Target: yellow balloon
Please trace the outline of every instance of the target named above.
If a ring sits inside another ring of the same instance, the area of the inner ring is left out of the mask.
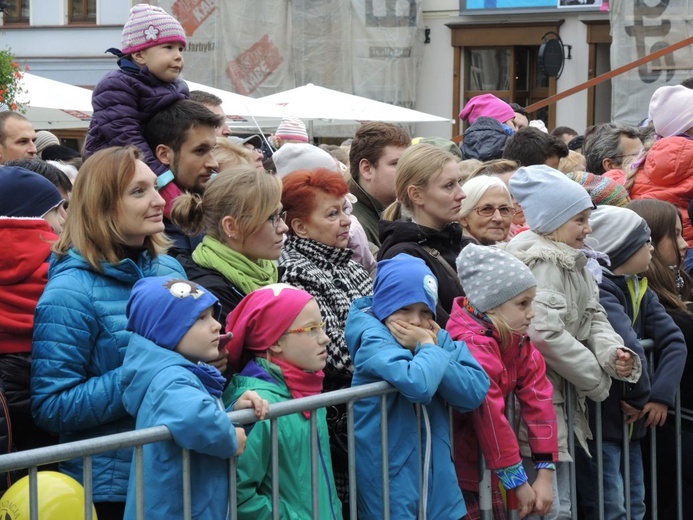
[[[38,499],[39,519],[44,520],[81,520],[85,519],[84,500],[84,489],[82,485],[72,478],[59,472],[49,471],[39,471],[38,476]],[[25,476],[10,487],[0,499],[0,520],[21,520],[30,518],[29,480],[29,476]],[[97,520],[96,511],[92,507],[92,518]]]

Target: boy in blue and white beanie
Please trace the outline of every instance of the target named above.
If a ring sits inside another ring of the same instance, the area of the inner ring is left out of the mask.
[[[346,323],[346,342],[355,367],[352,387],[385,380],[399,391],[387,395],[388,426],[390,513],[394,519],[419,519],[419,511],[425,512],[424,517],[446,520],[464,518],[466,509],[450,453],[448,403],[463,413],[478,407],[483,400],[489,387],[489,378],[470,353],[465,343],[453,341],[435,322],[438,283],[424,261],[406,254],[378,262],[373,297],[360,298],[353,303]],[[359,519],[382,519],[383,494],[381,442],[373,442],[381,436],[380,396],[357,401],[354,405],[356,456],[356,477]],[[422,404],[423,425],[420,431],[414,404]],[[418,478],[422,463],[424,467],[423,482]],[[411,440],[422,438],[421,446]]]
[[[145,517],[150,518],[179,518],[183,516],[183,471],[182,448],[190,450],[191,489],[194,518],[227,519],[229,496],[228,459],[243,452],[246,438],[245,431],[232,425],[220,399],[226,381],[219,370],[205,363],[218,357],[221,325],[216,319],[220,309],[218,299],[204,288],[187,280],[168,277],[151,277],[139,280],[134,286],[126,310],[128,320],[127,329],[132,332],[120,375],[125,410],[136,418],[137,430],[159,425],[167,426],[174,440],[144,445]],[[269,405],[254,392],[247,392],[234,404],[233,409],[254,407],[258,418],[263,419]],[[126,503],[125,519],[136,518],[136,475],[134,463],[131,470]]]

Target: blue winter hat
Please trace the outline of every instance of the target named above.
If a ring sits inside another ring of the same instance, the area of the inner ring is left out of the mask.
[[[375,315],[381,322],[403,307],[417,303],[425,303],[435,318],[438,295],[438,283],[432,272],[422,259],[402,253],[390,259],[383,260],[378,263],[373,289],[373,302],[372,307]]]
[[[0,170],[0,216],[31,218],[38,218],[43,216],[61,203],[63,199],[55,185],[39,174],[19,167],[3,166]]]
[[[532,165],[519,168],[509,181],[509,186],[512,196],[522,208],[527,222],[531,230],[538,234],[543,235],[551,233],[583,211],[595,207],[589,193],[578,183],[566,177],[563,173],[545,165]]]
[[[204,310],[214,305],[213,313],[217,316],[220,309],[218,298],[196,283],[180,278],[166,276],[164,277],[149,277],[141,279],[135,283],[126,307],[127,329],[136,333],[165,348],[173,351]]]

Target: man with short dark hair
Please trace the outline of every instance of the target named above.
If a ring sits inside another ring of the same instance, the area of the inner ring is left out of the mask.
[[[551,133],[551,135],[560,139],[567,145],[569,144],[572,139],[578,135],[576,131],[570,127],[564,126],[557,126]]]
[[[503,159],[509,159],[517,162],[522,166],[527,166],[541,164],[545,164],[554,168],[558,168],[558,163],[561,158],[568,155],[568,150],[566,145],[556,138],[534,127],[524,127],[508,138],[503,154]]]
[[[165,217],[166,233],[175,243],[170,254],[190,254],[202,237],[188,237],[169,220],[174,200],[184,191],[202,194],[218,168],[218,164],[212,153],[216,143],[215,129],[221,125],[223,118],[197,102],[189,100],[179,100],[155,115],[148,123],[145,130],[145,138],[159,161],[170,169],[158,177],[160,193],[166,202],[164,213]]]
[[[380,245],[378,223],[385,208],[396,200],[395,187],[395,169],[400,156],[411,143],[411,138],[406,131],[390,123],[373,122],[362,125],[357,131],[352,141],[349,155],[351,179],[350,184],[350,192],[359,200],[353,206],[353,214],[359,220],[365,231],[372,250],[376,252]]]
[[[222,124],[216,128],[216,136],[223,136],[227,137],[232,135],[232,132],[227,123],[226,119],[226,115],[222,107],[223,100],[214,94],[200,90],[195,90],[190,92],[190,100],[192,100],[202,104],[215,114],[222,116],[224,117]]]
[[[37,150],[35,145],[36,133],[30,121],[25,117],[18,113],[10,111],[0,112],[0,165],[7,161],[19,159],[33,159],[37,154]]]

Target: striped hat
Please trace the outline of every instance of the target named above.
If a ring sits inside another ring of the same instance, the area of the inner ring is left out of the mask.
[[[587,172],[577,171],[564,174],[570,179],[582,185],[587,191],[592,199],[593,203],[598,206],[604,205],[624,207],[630,200],[628,192],[625,187],[616,181],[608,177],[601,175],[597,175]]]
[[[136,4],[130,11],[130,16],[123,28],[121,49],[124,54],[129,54],[155,46],[170,42],[180,42],[187,46],[185,31],[177,20],[159,7],[146,4]]]
[[[305,125],[300,119],[289,117],[284,117],[275,132],[276,137],[283,140],[308,143],[309,141]]]

